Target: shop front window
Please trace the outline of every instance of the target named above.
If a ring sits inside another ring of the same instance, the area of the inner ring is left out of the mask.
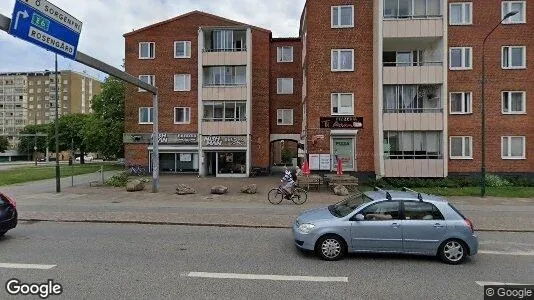
[[[246,174],[246,152],[218,152],[218,174]]]
[[[194,172],[198,171],[198,153],[160,153],[160,168],[161,172],[177,173],[184,172]]]
[[[341,160],[342,164],[342,170],[355,170],[354,155],[354,138],[333,138],[333,161],[334,169],[337,169],[337,161],[336,156]]]

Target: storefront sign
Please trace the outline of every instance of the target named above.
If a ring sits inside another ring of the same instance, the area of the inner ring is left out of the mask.
[[[309,154],[309,162],[310,170],[323,170],[327,171],[331,170],[331,155],[329,154]]]
[[[363,129],[363,117],[320,117],[320,128],[339,129]]]
[[[158,138],[158,143],[163,144],[193,145],[198,145],[198,138],[196,133],[159,133]],[[123,143],[148,144],[152,144],[152,138],[153,134],[147,133],[125,133],[123,136]]]
[[[202,146],[205,147],[246,147],[247,145],[247,137],[245,136],[203,136],[202,141]]]

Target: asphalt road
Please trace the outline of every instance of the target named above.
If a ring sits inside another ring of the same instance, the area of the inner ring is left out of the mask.
[[[311,255],[303,254],[294,248],[290,231],[282,229],[239,229],[235,228],[99,224],[31,222],[22,222],[19,227],[0,240],[0,299],[37,299],[37,297],[10,297],[3,286],[11,278],[17,278],[26,283],[41,282],[51,279],[63,286],[64,292],[60,297],[53,296],[48,299],[157,299],[162,298],[185,299],[482,299],[482,287],[476,282],[534,283],[534,233],[480,233],[481,253],[459,266],[446,265],[432,258],[375,255],[353,256],[338,262],[325,262]],[[288,277],[297,281],[230,279],[192,277],[201,275],[190,272],[206,272],[209,277],[220,273],[290,276],[312,276],[300,278]],[[19,269],[5,268],[6,264],[50,264],[49,269]],[[302,280],[318,280],[317,275],[330,280],[346,278],[346,282],[319,282]]]

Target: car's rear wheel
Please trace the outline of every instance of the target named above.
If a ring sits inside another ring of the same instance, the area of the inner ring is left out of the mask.
[[[347,251],[345,242],[341,237],[334,235],[327,235],[322,237],[321,237],[316,245],[316,251],[319,256],[324,260],[333,261],[338,260],[344,257]]]
[[[464,242],[456,239],[451,239],[442,243],[439,249],[439,253],[438,254],[442,261],[448,264],[454,264],[452,265],[460,264],[466,260],[468,254],[468,250]]]

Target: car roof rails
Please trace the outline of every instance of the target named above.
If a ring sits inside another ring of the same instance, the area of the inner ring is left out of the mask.
[[[387,200],[391,201],[392,199],[391,194],[387,191],[384,190],[380,188],[375,186],[374,189],[375,191],[379,191],[385,193],[386,195]]]
[[[406,191],[409,192],[416,194],[417,194],[417,196],[419,200],[419,201],[423,201],[423,199],[421,193],[410,189],[406,187],[403,187],[402,190],[406,192]]]

